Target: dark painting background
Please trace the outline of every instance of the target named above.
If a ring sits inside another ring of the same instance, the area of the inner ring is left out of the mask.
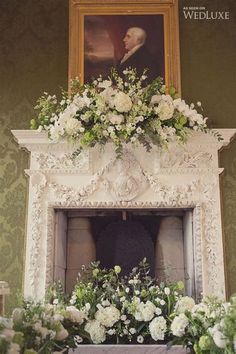
[[[157,67],[161,67],[160,76],[164,77],[164,23],[163,15],[100,15],[98,16],[85,16],[84,23],[84,38],[85,64],[84,68],[85,73],[84,78],[86,82],[90,81],[91,77],[97,77],[100,73],[104,76],[109,75],[111,67],[115,67],[119,60],[123,57],[125,50],[123,40],[127,31],[131,27],[141,27],[146,31],[147,37],[146,44],[149,51],[157,61]]]
[[[46,91],[57,94],[59,85],[67,89],[68,55],[68,0],[0,0],[0,7],[0,116],[0,279],[8,281],[12,291],[7,301],[8,309],[16,304],[15,289],[22,289],[22,279],[24,263],[25,231],[25,219],[27,203],[27,179],[24,174],[24,170],[28,165],[28,156],[26,152],[20,151],[18,146],[13,140],[10,129],[28,129],[30,120],[34,115],[34,107],[36,98]],[[209,117],[209,124],[213,127],[236,128],[235,96],[236,88],[236,0],[179,0],[182,94],[187,102],[201,101],[204,108],[204,114]],[[220,154],[220,165],[225,168],[221,181],[223,222],[227,277],[227,285],[228,295],[236,291],[236,140],[229,147]],[[183,15],[183,6],[207,5],[211,11],[230,11],[230,21],[202,21],[186,20]]]

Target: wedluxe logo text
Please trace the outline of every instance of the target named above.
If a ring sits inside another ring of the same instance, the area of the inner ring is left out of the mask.
[[[186,20],[229,20],[230,18],[230,13],[226,11],[210,11],[204,7],[183,7],[183,14]]]

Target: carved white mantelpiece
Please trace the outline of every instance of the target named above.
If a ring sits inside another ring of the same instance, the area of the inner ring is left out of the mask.
[[[224,140],[218,141],[213,135],[194,132],[189,139],[187,144],[182,146],[174,143],[170,144],[169,149],[165,150],[154,147],[150,153],[146,152],[144,148],[128,146],[124,148],[123,160],[116,159],[113,146],[108,143],[102,152],[97,148],[89,149],[74,159],[70,157],[76,147],[65,142],[51,143],[44,132],[21,130],[16,130],[12,132],[20,146],[30,152],[30,168],[25,171],[29,177],[29,193],[24,294],[38,300],[44,297],[46,287],[53,281],[54,235],[54,209],[109,208],[147,208],[155,209],[169,208],[193,209],[194,260],[195,284],[198,293],[214,294],[224,298],[225,292],[224,261],[222,239],[219,175],[223,170],[218,163],[218,152],[222,147],[227,146],[236,132],[236,129],[219,129]]]

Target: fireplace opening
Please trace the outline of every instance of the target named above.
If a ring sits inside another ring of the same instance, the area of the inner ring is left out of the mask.
[[[182,280],[185,284],[185,293],[195,297],[194,260],[194,246],[191,209],[83,209],[70,209],[64,210],[56,208],[55,213],[54,280],[61,280],[64,285],[66,293],[71,293],[82,265],[88,265],[91,261],[99,260],[102,267],[110,268],[117,264],[121,265],[123,275],[128,274],[136,264],[145,257],[150,265],[150,275],[160,281],[170,282]]]

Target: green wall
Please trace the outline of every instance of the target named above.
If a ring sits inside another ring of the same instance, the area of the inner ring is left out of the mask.
[[[33,107],[36,99],[44,91],[55,93],[59,86],[67,87],[68,47],[68,0],[0,0],[0,6],[0,155],[0,279],[8,281],[11,288],[11,294],[8,298],[8,309],[14,306],[16,289],[22,288],[22,279],[24,263],[23,259],[25,243],[25,213],[27,201],[27,180],[23,173],[28,164],[28,154],[19,150],[10,133],[10,129],[27,129],[29,120],[34,116]],[[236,0],[217,0],[206,1],[196,0],[180,0],[180,30],[182,94],[187,101],[195,102],[200,100],[204,107],[204,114],[209,117],[209,124],[213,127],[236,128],[235,109],[235,102],[236,82],[233,78],[236,74],[236,20]],[[222,179],[222,192],[223,200],[222,204],[227,266],[227,285],[229,294],[236,292],[236,142],[233,142],[228,150],[223,151],[220,155],[221,164],[225,169]],[[204,5],[208,4],[209,10],[230,11],[230,21],[197,21],[184,19],[182,10],[184,6],[197,5]]]

